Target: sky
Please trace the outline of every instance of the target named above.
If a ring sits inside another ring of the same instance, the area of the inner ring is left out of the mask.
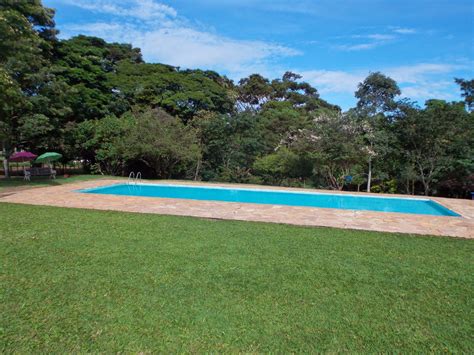
[[[151,63],[163,63],[186,68],[197,68],[214,70],[236,81],[253,73],[259,73],[271,79],[280,77],[288,70],[298,73],[318,90],[322,98],[345,109],[355,105],[354,93],[358,84],[371,72],[380,71],[396,80],[402,91],[402,97],[408,97],[422,105],[427,99],[436,98],[450,101],[461,99],[458,87],[453,81],[454,77],[474,79],[474,0],[468,0],[65,0],[43,0],[44,5],[56,9],[56,25],[60,32],[60,38],[68,38],[80,34],[99,36],[109,41],[130,43],[141,49],[145,60]]]

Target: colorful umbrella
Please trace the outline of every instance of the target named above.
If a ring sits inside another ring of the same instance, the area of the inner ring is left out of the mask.
[[[17,152],[11,155],[9,159],[10,162],[24,162],[33,160],[38,156],[30,152],[24,151],[20,151],[22,152]]]
[[[35,163],[47,163],[58,160],[62,157],[62,155],[58,153],[54,152],[46,152],[38,157],[37,159],[36,157]]]

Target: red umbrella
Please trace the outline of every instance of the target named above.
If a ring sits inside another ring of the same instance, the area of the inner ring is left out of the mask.
[[[24,151],[20,151],[22,152],[17,152],[11,155],[9,159],[10,162],[22,162],[34,160],[34,159],[38,156],[30,152]]]

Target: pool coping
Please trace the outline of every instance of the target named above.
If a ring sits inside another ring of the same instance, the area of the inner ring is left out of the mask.
[[[302,192],[329,194],[347,194],[356,196],[431,200],[457,213],[462,217],[421,215],[387,212],[363,211],[321,208],[215,201],[127,196],[84,193],[77,191],[110,185],[127,183],[122,179],[105,179],[87,181],[56,186],[51,186],[19,191],[0,198],[0,202],[4,202],[77,208],[187,216],[207,218],[292,224],[296,225],[329,227],[415,234],[474,238],[474,201],[433,197],[364,193],[255,185],[220,183],[208,183],[174,180],[142,181],[146,184],[196,185],[204,187],[214,187]]]
[[[216,186],[197,184],[189,185],[191,184],[169,183],[137,183],[129,184],[124,182],[104,186],[75,190],[76,192],[93,194],[97,191],[97,194],[115,194],[111,193],[102,193],[101,191],[116,186],[126,186],[130,187],[149,186],[157,186],[164,187],[168,186],[186,188],[195,188],[221,190],[229,190],[249,192],[249,191],[272,192],[287,194],[314,195],[319,195],[334,196],[339,195],[360,198],[403,200],[421,201],[426,202],[433,203],[435,209],[446,210],[447,214],[438,216],[462,217],[461,215],[445,206],[430,198],[425,197],[421,198],[415,198],[394,196],[362,194],[355,194],[351,193],[341,194],[336,194],[328,192],[313,191],[309,191],[298,189],[289,190],[268,188],[247,188],[232,186],[233,187],[221,186]],[[221,202],[253,204],[267,204],[269,203],[249,202],[227,201],[226,200],[182,198],[182,199],[199,200],[204,200],[214,202]],[[389,211],[380,211],[368,209],[337,208],[340,209],[355,211],[368,211],[390,213],[397,213]],[[332,208],[330,207],[325,207],[298,205],[291,205],[274,203],[274,204],[289,206],[315,208]],[[156,196],[146,196],[134,195],[130,190],[131,194],[116,194],[123,196],[129,196],[153,198],[161,198]],[[406,213],[422,215],[430,215],[432,214],[400,212],[399,213]],[[170,197],[160,197],[163,198],[174,199]]]

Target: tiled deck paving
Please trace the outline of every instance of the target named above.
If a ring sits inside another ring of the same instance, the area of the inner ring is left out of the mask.
[[[166,199],[128,196],[100,195],[80,193],[74,190],[103,186],[118,183],[124,183],[124,180],[107,179],[32,189],[15,192],[6,196],[0,196],[0,202],[5,202],[40,205],[91,209],[192,216],[208,218],[281,223],[310,226],[319,226],[391,232],[474,238],[474,201],[442,198],[432,198],[432,199],[463,216],[461,217],[441,217],[435,216],[365,211],[354,211],[333,209],[252,204],[174,199]],[[276,189],[300,191],[316,191],[307,189],[296,189],[249,185],[237,185],[242,188]],[[178,181],[182,184],[192,184],[218,186],[237,186],[230,184],[210,184]],[[163,180],[156,183],[177,183]]]

